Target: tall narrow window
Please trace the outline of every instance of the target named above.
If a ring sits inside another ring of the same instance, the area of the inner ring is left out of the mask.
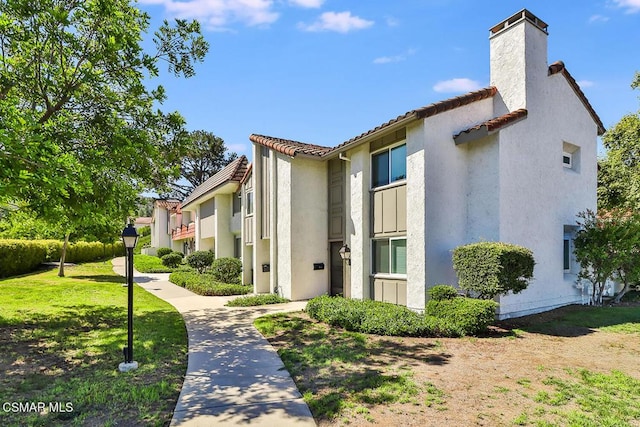
[[[391,247],[391,273],[398,274],[406,274],[406,263],[407,259],[406,254],[406,239],[399,239],[390,241]]]
[[[565,235],[563,242],[563,263],[564,271],[566,272],[570,272],[571,270],[571,250],[570,252],[571,245],[571,241],[569,237]]]
[[[372,160],[372,186],[377,187],[389,184],[389,154],[388,150],[378,154],[373,155]]]
[[[253,191],[250,191],[246,192],[246,215],[252,215],[253,213]]]
[[[242,198],[241,191],[238,191],[232,195],[233,200],[232,201],[232,212],[234,215],[240,213],[241,211],[241,204]]]
[[[390,150],[391,156],[390,165],[391,173],[390,182],[394,182],[400,180],[406,179],[406,145],[404,144]]]
[[[389,264],[389,242],[387,238],[383,240],[373,240],[373,252],[374,264],[373,273],[390,273]]]

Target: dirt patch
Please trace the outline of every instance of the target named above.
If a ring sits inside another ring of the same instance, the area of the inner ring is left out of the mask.
[[[581,307],[568,307],[555,311],[498,323],[486,337],[453,339],[447,338],[404,338],[368,336],[367,355],[355,363],[338,363],[331,367],[334,375],[344,375],[347,369],[370,369],[388,377],[411,371],[411,380],[421,388],[418,395],[400,402],[380,404],[365,404],[343,411],[341,415],[318,420],[320,426],[370,426],[374,424],[385,426],[498,426],[520,424],[518,417],[538,411],[541,404],[534,399],[541,392],[551,392],[549,378],[574,379],[576,370],[584,369],[595,372],[609,373],[613,370],[619,370],[634,378],[640,378],[640,366],[637,362],[640,351],[640,337],[636,334],[613,333],[581,327],[559,327],[560,333],[547,333],[524,332],[522,328],[553,321]],[[295,373],[294,378],[301,390],[311,390],[315,395],[328,397],[341,391],[339,381],[332,381],[326,373],[314,369]],[[270,339],[276,348],[290,347],[291,336],[285,335]]]

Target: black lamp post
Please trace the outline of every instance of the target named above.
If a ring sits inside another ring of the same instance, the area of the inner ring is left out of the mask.
[[[122,372],[126,372],[133,369],[137,369],[138,363],[133,360],[133,251],[139,237],[136,230],[130,222],[124,229],[121,236],[126,250],[126,265],[127,269],[126,273],[128,297],[128,346],[123,349],[125,361],[119,365],[119,370]]]

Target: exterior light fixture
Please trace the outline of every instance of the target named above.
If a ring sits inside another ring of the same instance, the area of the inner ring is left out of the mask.
[[[124,357],[125,361],[119,365],[119,371],[126,372],[138,368],[138,363],[133,360],[133,250],[136,245],[139,236],[133,224],[129,223],[124,229],[121,236],[126,250],[126,274],[128,298],[128,346],[123,348]]]
[[[346,244],[345,244],[340,248],[339,253],[340,255],[343,260],[347,261],[348,265],[351,265],[351,251],[348,245]]]

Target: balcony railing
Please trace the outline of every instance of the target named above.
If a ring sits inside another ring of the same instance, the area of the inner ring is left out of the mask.
[[[179,227],[172,230],[172,240],[182,240],[195,237],[195,224],[196,223],[192,222],[187,225],[184,224]]]

